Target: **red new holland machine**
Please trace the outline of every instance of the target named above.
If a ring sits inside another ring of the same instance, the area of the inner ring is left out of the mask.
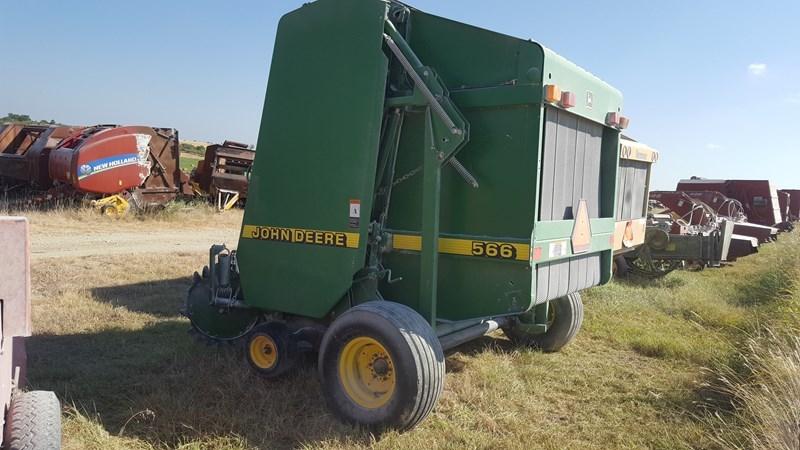
[[[4,136],[6,145],[0,149],[0,172],[7,194],[12,191],[22,192],[26,202],[45,202],[62,199],[88,199],[105,214],[114,215],[124,213],[131,204],[139,208],[163,204],[180,196],[192,194],[187,177],[180,169],[180,154],[177,130],[142,126],[99,125],[85,128],[45,127],[38,128],[10,126],[0,130],[0,139]]]

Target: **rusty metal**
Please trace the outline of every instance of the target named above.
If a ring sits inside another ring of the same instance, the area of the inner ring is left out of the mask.
[[[675,190],[682,191],[717,191],[730,198],[738,200],[742,205],[749,222],[766,226],[773,227],[780,225],[783,221],[781,216],[777,191],[768,180],[713,180],[694,177],[687,180],[681,180]]]
[[[79,130],[79,127],[11,124],[0,129],[0,178],[5,179],[7,183],[19,183],[39,188],[48,188],[51,184],[47,168],[49,153],[64,138]]]
[[[192,176],[192,182],[196,185],[198,190],[207,195],[221,206],[225,204],[222,197],[237,198],[243,202],[247,197],[250,174],[255,156],[255,151],[245,144],[227,140],[222,144],[217,144],[208,146],[203,160],[199,162]]]
[[[731,220],[734,224],[734,239],[745,237],[756,238],[760,244],[774,241],[777,237],[779,229],[749,222],[743,206],[739,200],[732,199],[717,191],[656,191],[651,193],[651,199],[662,202],[666,207],[675,212],[683,219],[691,218],[690,225],[703,225],[714,220]],[[680,233],[676,228],[673,233]],[[702,219],[702,223],[696,222]]]
[[[180,170],[180,156],[177,129],[137,126],[100,125],[86,128],[12,125],[0,128],[0,173],[7,192],[10,188],[19,187],[21,200],[15,199],[14,203],[24,204],[63,199],[100,198],[111,195],[121,195],[131,200],[136,206],[143,207],[163,204],[180,196],[191,194],[188,176]]]
[[[800,220],[800,190],[789,189],[778,191],[789,195],[788,202],[788,220],[794,222]]]
[[[650,208],[655,215],[662,214],[661,224],[667,223],[671,226],[667,231],[670,235],[703,236],[710,236],[717,230],[729,230],[730,236],[723,232],[720,236],[723,240],[721,247],[723,251],[718,260],[723,261],[734,261],[740,257],[749,255],[757,251],[759,239],[768,242],[778,231],[773,228],[747,223],[739,202],[728,198],[717,192],[707,192],[654,191],[650,195],[651,201],[661,207]],[[691,246],[693,241],[689,238],[686,242],[686,250],[695,250],[709,247],[706,245]],[[666,216],[670,220],[662,220]],[[675,254],[676,258],[681,255]]]

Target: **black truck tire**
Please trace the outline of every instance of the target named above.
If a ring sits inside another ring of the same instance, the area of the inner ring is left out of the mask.
[[[420,423],[433,409],[442,392],[445,372],[444,356],[439,340],[427,321],[414,310],[404,305],[387,301],[373,301],[351,308],[334,321],[324,335],[319,354],[319,368],[323,391],[328,407],[343,421],[373,429],[387,429],[408,430]]]
[[[544,333],[534,333],[527,330],[525,324],[517,319],[503,329],[507,337],[513,342],[517,344],[538,348],[545,352],[557,352],[571,342],[579,332],[583,319],[583,305],[580,293],[576,292],[550,302],[548,330]]]
[[[18,391],[13,395],[7,418],[5,434],[5,447],[9,450],[56,450],[61,448],[61,410],[59,401],[53,392],[45,391],[24,392]]]

